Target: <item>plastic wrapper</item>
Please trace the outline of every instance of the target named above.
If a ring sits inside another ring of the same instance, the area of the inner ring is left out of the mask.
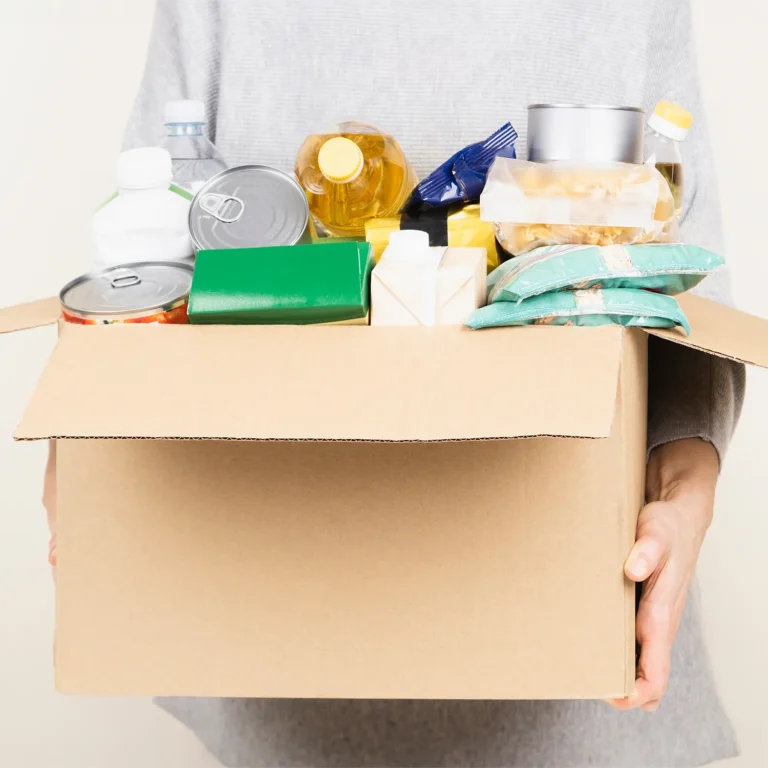
[[[673,196],[668,183],[654,166],[617,163],[593,164],[562,162],[542,164],[498,157],[491,168],[485,189],[481,196],[481,218],[494,224],[496,235],[504,250],[515,256],[543,246],[574,244],[601,246],[677,242],[678,229]]]
[[[573,245],[543,247],[510,260],[495,270],[488,278],[489,301],[519,301],[551,291],[597,288],[638,288],[671,295],[682,293],[695,287],[709,274],[724,263],[723,257],[698,246],[675,244],[649,244],[645,245],[618,245],[601,247]]]
[[[366,222],[366,239],[372,244],[376,261],[378,262],[387,246],[392,232],[402,229],[423,230],[429,234],[430,246],[437,247],[485,248],[487,255],[487,268],[489,273],[499,266],[500,260],[494,228],[492,224],[482,221],[480,217],[480,207],[477,203],[457,207],[436,209],[411,216],[407,215],[388,218],[374,218]]]
[[[495,327],[538,325],[573,326],[596,326],[616,324],[628,327],[667,328],[679,326],[690,334],[690,326],[685,314],[674,297],[637,289],[616,288],[612,289],[594,289],[579,291],[565,291],[542,294],[520,302],[503,302],[493,303],[476,311],[466,322],[467,326],[476,330]]]
[[[510,158],[515,158],[515,145],[518,135],[511,123],[507,123],[485,140],[465,147],[443,163],[425,179],[417,185],[403,208],[403,212],[410,214],[443,206],[477,201],[485,185],[488,171],[495,158],[501,153]]]

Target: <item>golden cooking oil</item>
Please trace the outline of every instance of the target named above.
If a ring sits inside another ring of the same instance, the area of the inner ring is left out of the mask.
[[[381,132],[373,126],[357,122],[341,123],[334,131],[309,136],[302,145],[296,160],[295,173],[307,196],[311,213],[320,234],[342,237],[364,237],[366,220],[397,215],[417,183],[417,178],[398,143],[392,136]]]

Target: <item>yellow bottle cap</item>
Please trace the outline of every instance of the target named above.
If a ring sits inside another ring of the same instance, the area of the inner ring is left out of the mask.
[[[335,137],[326,141],[319,150],[318,162],[321,173],[330,181],[336,183],[347,183],[355,179],[363,169],[364,163],[364,156],[358,145],[351,140],[343,137]]]
[[[682,130],[688,131],[691,127],[693,122],[693,118],[692,114],[680,106],[667,101],[662,101],[657,104],[653,114]]]

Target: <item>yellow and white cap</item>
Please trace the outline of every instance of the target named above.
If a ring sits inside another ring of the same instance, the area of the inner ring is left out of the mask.
[[[679,105],[666,101],[660,101],[648,121],[649,128],[670,139],[681,142],[685,140],[693,123],[693,115]]]
[[[359,146],[351,140],[341,136],[337,136],[326,141],[320,149],[318,157],[319,168],[325,178],[334,183],[349,183],[359,176],[364,166],[364,156]]]

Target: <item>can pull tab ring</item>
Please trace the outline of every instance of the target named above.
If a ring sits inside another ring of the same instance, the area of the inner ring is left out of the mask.
[[[121,269],[114,273],[110,280],[111,287],[116,289],[130,287],[141,283],[141,279],[134,271],[127,269]]]
[[[202,196],[199,204],[201,209],[210,214],[219,221],[227,224],[236,222],[240,219],[245,209],[245,204],[243,200],[237,197],[229,195],[223,195],[215,193],[208,193]],[[224,211],[230,204],[234,204],[234,211],[228,215],[225,215]]]

